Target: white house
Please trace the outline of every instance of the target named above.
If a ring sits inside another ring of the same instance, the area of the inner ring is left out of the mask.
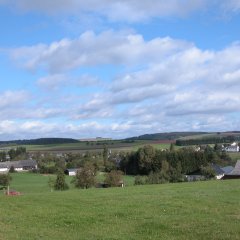
[[[7,166],[1,166],[1,163],[0,166],[0,173],[4,173],[8,172],[9,168],[8,170]]]
[[[225,174],[223,169],[219,166],[215,164],[212,164],[211,168],[213,169],[216,175],[217,176],[215,176],[217,180],[219,180],[223,178],[224,174]]]
[[[77,172],[79,169],[75,168],[73,169],[67,169],[65,170],[65,174],[69,175],[70,176],[76,176]]]
[[[224,151],[225,150],[227,152],[239,152],[239,148],[238,143],[234,142],[229,146],[225,147]]]

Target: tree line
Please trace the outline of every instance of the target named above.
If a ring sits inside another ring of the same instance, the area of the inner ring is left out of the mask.
[[[79,141],[75,139],[69,138],[40,138],[36,139],[20,140],[0,141],[0,145],[16,144],[17,145],[37,145],[54,144],[71,143],[78,143]]]
[[[126,154],[120,163],[120,168],[125,174],[134,175],[144,176],[148,176],[147,180],[149,184],[150,183],[175,182],[184,181],[184,175],[197,171],[202,168],[207,166],[212,163],[221,163],[229,161],[229,156],[224,152],[216,151],[212,148],[208,146],[202,151],[196,151],[192,148],[182,148],[178,150],[164,151],[155,149],[151,145],[140,148],[137,152],[133,152]],[[140,178],[138,176],[138,181]]]
[[[220,137],[207,137],[192,139],[177,139],[176,141],[176,145],[181,146],[197,145],[208,144],[215,144],[224,143],[228,144],[236,141],[240,141],[240,136],[230,136],[222,137],[218,136]]]
[[[104,179],[102,183],[97,182],[97,170],[93,164],[89,162],[87,162],[83,167],[78,169],[75,177],[72,179],[71,184],[72,184],[77,188],[83,189],[87,189],[93,187],[118,187],[122,185],[120,185],[123,181],[123,174],[121,171],[117,170],[113,170],[104,174]],[[55,179],[50,177],[48,183],[51,190],[61,190],[61,191],[69,189],[69,185],[67,184],[65,179],[65,175],[62,169],[58,169],[58,171]]]
[[[0,161],[3,162],[7,160],[7,155],[9,156],[10,160],[17,160],[17,158],[21,156],[25,157],[26,153],[26,148],[24,147],[16,147],[18,148],[13,148],[8,151],[1,151],[0,154]]]

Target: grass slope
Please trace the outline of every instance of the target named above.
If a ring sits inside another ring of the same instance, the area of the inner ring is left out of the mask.
[[[56,144],[34,145],[19,145],[17,146],[26,147],[27,152],[67,152],[80,153],[84,153],[87,151],[95,151],[99,152],[103,151],[104,147],[104,143],[98,144],[100,143],[93,143],[80,142],[76,143],[72,143]],[[112,141],[110,142],[106,145],[109,150],[110,148],[113,152],[115,151],[119,152],[120,151],[134,151],[138,150],[138,148],[142,147],[145,145],[151,145],[159,149],[165,149],[165,148],[169,149],[170,145],[170,143],[159,143],[156,141],[147,141],[137,140],[139,141],[130,142]],[[10,146],[10,144],[7,148],[2,147],[1,150],[13,148],[17,147],[15,146]]]
[[[218,132],[206,133],[202,134],[200,133],[192,135],[185,136],[178,138],[181,140],[197,139],[208,138],[217,138],[231,136],[239,136],[240,134],[240,132],[236,131],[237,132]]]
[[[50,192],[47,186],[48,177],[40,175],[26,174],[13,175],[13,187],[25,194],[18,197],[8,197],[0,195],[0,240],[17,239],[27,240],[34,239],[110,239],[185,239],[239,239],[240,233],[240,189],[238,180],[186,183],[142,186],[121,188],[80,190],[74,189],[64,192]]]

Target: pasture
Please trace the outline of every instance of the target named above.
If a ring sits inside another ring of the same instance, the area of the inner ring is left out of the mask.
[[[225,239],[240,239],[240,193],[239,180],[217,181],[212,181],[172,184],[136,186],[131,186],[123,188],[93,189],[85,190],[72,189],[62,192],[51,192],[47,184],[48,176],[27,173],[23,174],[13,174],[12,188],[23,193],[22,196],[8,197],[0,194],[0,240],[17,239],[17,240],[44,239],[125,239]],[[68,177],[67,181],[72,180]]]
[[[169,149],[170,145],[170,144],[167,140],[166,143],[162,140],[161,142],[149,140],[136,140],[133,142],[126,142],[118,140],[111,140],[113,141],[101,142],[84,142],[72,143],[56,144],[34,145],[16,145],[19,147],[25,147],[28,153],[29,152],[62,152],[81,153],[85,153],[86,151],[95,152],[102,152],[105,146],[113,152],[126,151],[124,152],[136,151],[141,147],[145,145],[151,145],[158,149]],[[15,145],[10,145],[6,148],[8,149],[17,147]],[[3,146],[2,150],[6,149]]]

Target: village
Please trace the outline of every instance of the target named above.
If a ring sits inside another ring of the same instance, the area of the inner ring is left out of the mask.
[[[158,176],[159,180],[145,180],[150,178],[151,174],[157,174],[157,171],[148,170],[144,167],[141,171],[141,164],[138,172],[131,171],[131,167],[126,168],[125,164],[131,154],[127,153],[118,153],[113,154],[111,150],[105,147],[102,152],[94,153],[77,154],[60,152],[52,153],[29,153],[22,147],[18,147],[1,150],[2,156],[4,156],[5,161],[0,161],[0,174],[5,174],[17,172],[29,172],[39,174],[57,174],[59,167],[65,174],[74,178],[80,172],[84,169],[85,163],[88,162],[94,165],[95,171],[100,173],[116,171],[122,171],[122,175],[127,174],[135,176],[135,184],[161,183],[186,181],[190,182],[195,181],[203,181],[211,179],[221,180],[230,179],[240,179],[240,160],[236,161],[235,165],[227,165],[228,161],[220,160],[222,157],[227,159],[226,154],[239,152],[239,146],[237,142],[226,145],[215,145],[214,147],[210,147],[207,145],[196,146],[192,148],[184,148],[177,150],[172,149],[173,145],[170,146],[170,150],[164,148],[160,151],[167,160],[172,153],[184,152],[188,158],[188,153],[194,152],[201,155],[202,153],[211,154],[219,155],[219,159],[219,161],[213,160],[209,160],[196,165],[199,167],[189,168],[187,166],[185,171],[180,163],[180,171],[174,174],[179,176],[178,177],[174,176],[173,172],[176,172],[179,165],[171,162],[173,160],[168,160],[166,172],[169,175],[165,179]],[[107,187],[111,185],[102,182],[95,182],[95,186],[100,186]],[[116,185],[122,187],[125,185],[122,177],[120,177]],[[140,153],[143,150],[139,149],[136,155],[141,158]],[[161,163],[160,171],[163,171],[163,163]],[[18,153],[19,151],[19,155],[13,155]],[[191,166],[191,158],[189,162]],[[150,148],[151,151],[155,150]],[[28,159],[23,159],[25,157]]]

